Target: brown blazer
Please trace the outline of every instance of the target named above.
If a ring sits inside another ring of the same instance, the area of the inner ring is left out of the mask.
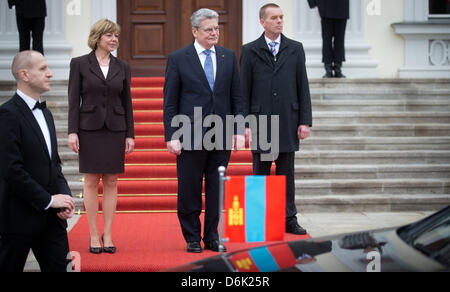
[[[93,51],[90,54],[72,59],[70,66],[70,72],[68,93],[69,107],[68,130],[69,134],[77,133],[81,130],[86,130],[90,131],[102,129],[105,126],[112,131],[118,132],[127,131],[126,137],[130,138],[134,138],[134,124],[132,102],[130,86],[131,82],[130,66],[125,62],[111,55],[109,71],[106,80]]]

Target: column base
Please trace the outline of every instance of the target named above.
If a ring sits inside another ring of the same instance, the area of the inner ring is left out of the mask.
[[[50,68],[53,74],[52,80],[68,80],[69,76],[70,64],[71,56],[70,58],[71,46],[65,42],[55,41],[44,41],[44,53]],[[2,41],[0,44],[0,80],[10,81],[14,80],[11,71],[11,67],[14,56],[19,52],[18,41]]]
[[[362,42],[356,41],[346,41],[346,62],[343,62],[342,71],[348,78],[356,79],[365,78],[379,78],[378,64],[368,53],[370,46]],[[307,61],[307,67],[308,77],[312,79],[317,78],[321,78],[324,74],[324,65],[322,62],[322,41],[305,41],[303,43],[305,50]]]

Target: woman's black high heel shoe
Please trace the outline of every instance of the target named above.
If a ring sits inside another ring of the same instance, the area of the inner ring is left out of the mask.
[[[115,246],[109,247],[104,246],[104,247],[103,246],[103,251],[106,253],[113,254],[116,252],[116,248]],[[104,245],[104,235],[102,235],[101,239],[103,243],[103,245]]]
[[[90,253],[96,254],[100,254],[102,253],[102,249],[101,247],[95,248],[91,247],[91,241],[90,239],[89,245]]]

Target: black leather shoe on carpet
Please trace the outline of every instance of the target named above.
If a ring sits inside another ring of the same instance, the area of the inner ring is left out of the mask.
[[[202,252],[202,248],[201,247],[200,242],[188,242],[187,245],[187,252],[192,253],[200,253]]]
[[[215,252],[219,252],[219,241],[212,241],[208,242],[205,242],[205,249],[207,250],[211,250]],[[226,252],[227,251],[226,247],[222,245],[223,249],[222,252]]]

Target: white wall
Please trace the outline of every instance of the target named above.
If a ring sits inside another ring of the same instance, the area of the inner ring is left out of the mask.
[[[262,6],[270,2],[279,5],[282,9],[285,16],[284,34],[290,38],[294,38],[295,29],[294,20],[294,2],[291,0],[275,0],[271,1],[265,0],[243,0],[243,44],[245,44],[253,41],[260,37],[263,32],[263,28],[260,24],[259,15],[259,11]]]
[[[91,0],[80,0],[76,1],[70,0],[65,0],[66,4],[66,8],[70,11],[66,11],[66,36],[68,43],[72,46],[71,57],[75,57],[80,56],[91,52],[87,44],[90,30],[91,26]],[[79,8],[77,5],[73,6],[75,4],[79,4]]]
[[[405,45],[404,40],[401,36],[397,35],[391,25],[391,24],[404,21],[404,0],[379,0],[381,10],[379,11],[379,15],[369,15],[366,11],[365,20],[365,38],[371,47],[369,53],[378,63],[379,76],[382,78],[398,78],[398,69],[404,66],[405,55],[404,53]],[[366,7],[372,0],[365,0]]]

